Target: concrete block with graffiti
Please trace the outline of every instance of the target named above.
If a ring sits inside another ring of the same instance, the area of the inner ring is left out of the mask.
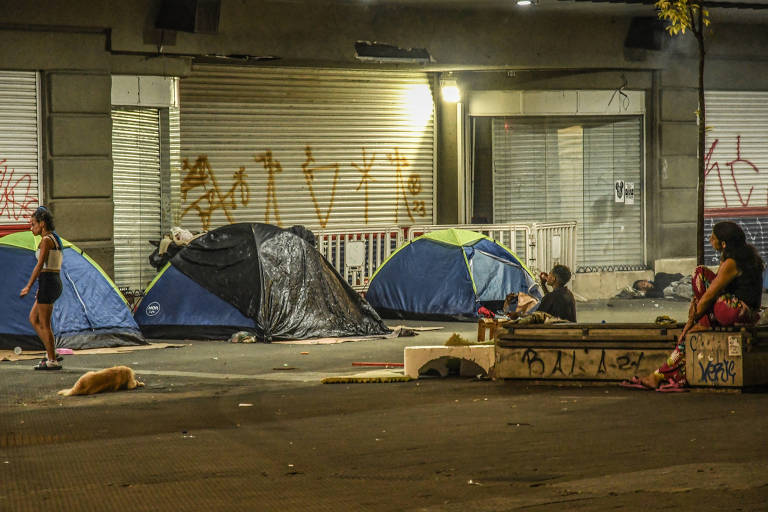
[[[730,388],[744,388],[768,385],[768,332],[762,329],[746,330],[738,331],[705,331],[688,334],[686,342],[686,374],[690,385],[697,387]]]

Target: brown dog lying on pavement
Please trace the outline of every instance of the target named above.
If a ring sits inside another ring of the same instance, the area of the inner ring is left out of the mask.
[[[134,371],[130,367],[124,366],[117,366],[94,372],[96,371],[90,371],[81,376],[72,388],[58,391],[58,394],[66,396],[95,394],[107,391],[117,391],[123,389],[131,390],[145,385],[144,383],[136,380]]]

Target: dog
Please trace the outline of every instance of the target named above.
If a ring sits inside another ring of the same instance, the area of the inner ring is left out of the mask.
[[[144,383],[136,379],[134,371],[130,367],[124,366],[117,366],[98,371],[90,371],[81,376],[72,388],[59,390],[57,394],[65,396],[94,394],[109,391],[117,391],[123,389],[130,390],[144,386]]]

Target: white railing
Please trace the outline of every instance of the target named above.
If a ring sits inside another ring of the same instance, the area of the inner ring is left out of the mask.
[[[571,222],[551,223],[537,223],[533,225],[533,230],[536,241],[535,242],[536,259],[535,264],[530,267],[532,271],[536,267],[536,272],[548,271],[556,264],[562,264],[568,266],[572,272],[576,273],[576,221]]]
[[[352,227],[344,229],[314,231],[318,250],[356,291],[364,292],[377,268],[400,246],[428,232],[451,228],[467,229],[481,233],[495,240],[514,252],[536,276],[541,271],[549,271],[554,264],[563,264],[576,271],[576,222],[555,223],[435,225]]]
[[[404,243],[404,237],[402,229],[397,226],[382,226],[380,227],[365,227],[334,230],[319,230],[314,232],[317,243],[317,249],[350,285],[357,291],[367,290],[368,282],[376,270],[389,256],[393,252]]]

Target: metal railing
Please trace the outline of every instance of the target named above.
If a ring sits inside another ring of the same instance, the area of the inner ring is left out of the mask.
[[[576,272],[576,221],[556,223],[537,223],[533,225],[533,232],[536,239],[535,243],[536,259],[535,263],[529,267],[532,271],[539,272],[544,271],[548,272],[556,264],[562,264],[568,266],[572,272]]]
[[[553,265],[558,263],[566,265],[572,269],[576,269],[576,222],[559,222],[561,223],[443,225],[383,226],[350,227],[346,229],[324,230],[314,231],[318,249],[325,258],[356,291],[363,292],[367,289],[369,281],[379,266],[400,246],[428,232],[451,228],[467,229],[485,234],[514,252],[536,276],[539,271],[549,271]]]
[[[404,237],[402,229],[397,226],[383,226],[379,227],[352,227],[341,230],[319,230],[314,232],[318,250],[349,284],[357,291],[366,291],[370,279],[376,270],[389,256],[393,252],[404,243]]]

